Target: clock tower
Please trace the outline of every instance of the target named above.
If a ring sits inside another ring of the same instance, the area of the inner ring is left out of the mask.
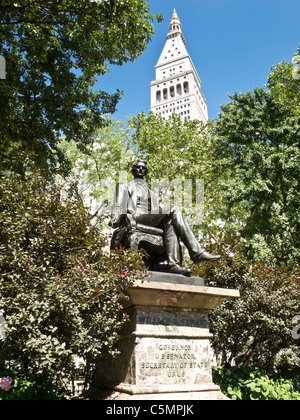
[[[160,115],[167,121],[174,113],[179,114],[183,119],[192,120],[198,119],[205,124],[208,120],[207,102],[201,90],[201,81],[186,47],[187,43],[182,32],[182,25],[175,10],[174,10],[170,26],[170,32],[168,33],[166,43],[156,66],[156,80],[151,83],[151,111],[156,115]]]

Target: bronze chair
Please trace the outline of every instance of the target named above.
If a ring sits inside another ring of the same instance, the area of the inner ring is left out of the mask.
[[[164,241],[164,230],[159,228],[149,226],[136,223],[132,216],[129,214],[124,217],[120,226],[114,231],[111,242],[111,250],[120,248],[120,246],[126,249],[131,249],[135,250],[142,249],[146,251],[147,255],[145,259],[145,263],[148,268],[152,270],[154,269],[163,270],[164,266],[162,263],[167,261],[167,250]],[[179,243],[181,259],[182,263],[182,249],[180,243]]]

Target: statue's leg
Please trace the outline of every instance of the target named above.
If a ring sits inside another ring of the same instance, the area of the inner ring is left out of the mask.
[[[167,249],[168,259],[168,265],[170,266],[181,265],[181,257],[179,241],[173,226],[174,225],[170,224],[166,227],[164,234],[164,243]]]
[[[175,206],[171,208],[166,207],[161,209],[159,214],[141,214],[136,216],[135,218],[138,223],[140,223],[155,227],[161,227],[165,229],[168,223],[172,222],[175,229],[176,236],[181,238],[182,241],[188,250],[190,255],[191,260],[195,263],[199,263],[203,261],[218,261],[221,256],[209,254],[204,248],[203,249],[197,240],[181,211],[178,206]]]
[[[181,239],[184,244],[187,248],[189,252],[191,259],[193,260],[200,254],[205,251],[200,245],[187,222],[181,211],[180,208],[176,206],[171,209],[171,213],[174,226],[177,234]]]
[[[187,269],[181,267],[182,259],[181,251],[178,237],[175,231],[175,229],[172,223],[169,223],[165,228],[164,238],[164,242],[167,249],[169,272],[176,274],[180,274],[186,276],[191,276],[191,271]]]
[[[198,263],[204,261],[218,261],[221,257],[218,255],[214,255],[210,254],[203,248],[201,246],[197,240],[181,211],[178,206],[176,206],[171,209],[171,213],[174,226],[177,234],[181,239],[184,244],[187,248],[189,252],[191,259],[194,263]]]
[[[135,217],[136,222],[139,223],[154,227],[160,227],[164,228],[165,232],[170,232],[164,237],[171,236],[173,237],[167,241],[170,247],[175,247],[173,238],[176,237],[176,241],[178,244],[178,237],[180,237],[182,241],[187,248],[189,252],[191,259],[193,260],[200,254],[205,251],[200,245],[190,228],[179,207],[175,206],[173,207],[167,207],[161,208],[159,214],[137,214]],[[171,224],[175,229],[172,235],[170,228],[168,226]]]
[[[159,214],[139,214],[135,216],[136,223],[139,223],[154,227],[159,227],[164,229],[164,243],[167,249],[167,255],[169,270],[170,273],[179,274],[187,276],[191,276],[191,271],[187,269],[181,267],[181,252],[179,243],[179,239],[174,227],[172,219],[171,208],[163,208]]]
[[[135,213],[134,218],[136,222],[147,226],[164,228],[172,219],[170,212],[168,213],[162,213],[160,212],[159,214],[145,213],[140,214],[136,214]]]

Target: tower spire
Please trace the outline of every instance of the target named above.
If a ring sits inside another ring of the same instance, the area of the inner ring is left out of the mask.
[[[178,16],[176,9],[174,9],[173,14],[170,25],[170,28],[171,32],[182,32],[182,25]]]
[[[186,41],[182,31],[182,25],[175,9],[174,9],[165,46],[155,67],[156,71],[156,80],[151,83],[151,111],[156,115],[161,115],[164,120],[169,120],[174,113],[188,120],[199,120],[205,123],[208,121],[207,103],[201,89],[201,81],[186,47]]]
[[[174,9],[173,14],[169,28],[170,30],[169,34],[167,35],[167,39],[169,39],[173,38],[180,35],[186,47],[186,41],[182,32],[182,25],[178,16],[176,9]]]

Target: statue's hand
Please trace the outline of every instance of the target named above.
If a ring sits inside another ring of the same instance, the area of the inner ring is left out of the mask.
[[[115,216],[111,217],[111,219],[109,223],[109,227],[110,226],[114,229],[118,228],[120,225],[120,218],[114,217]]]

